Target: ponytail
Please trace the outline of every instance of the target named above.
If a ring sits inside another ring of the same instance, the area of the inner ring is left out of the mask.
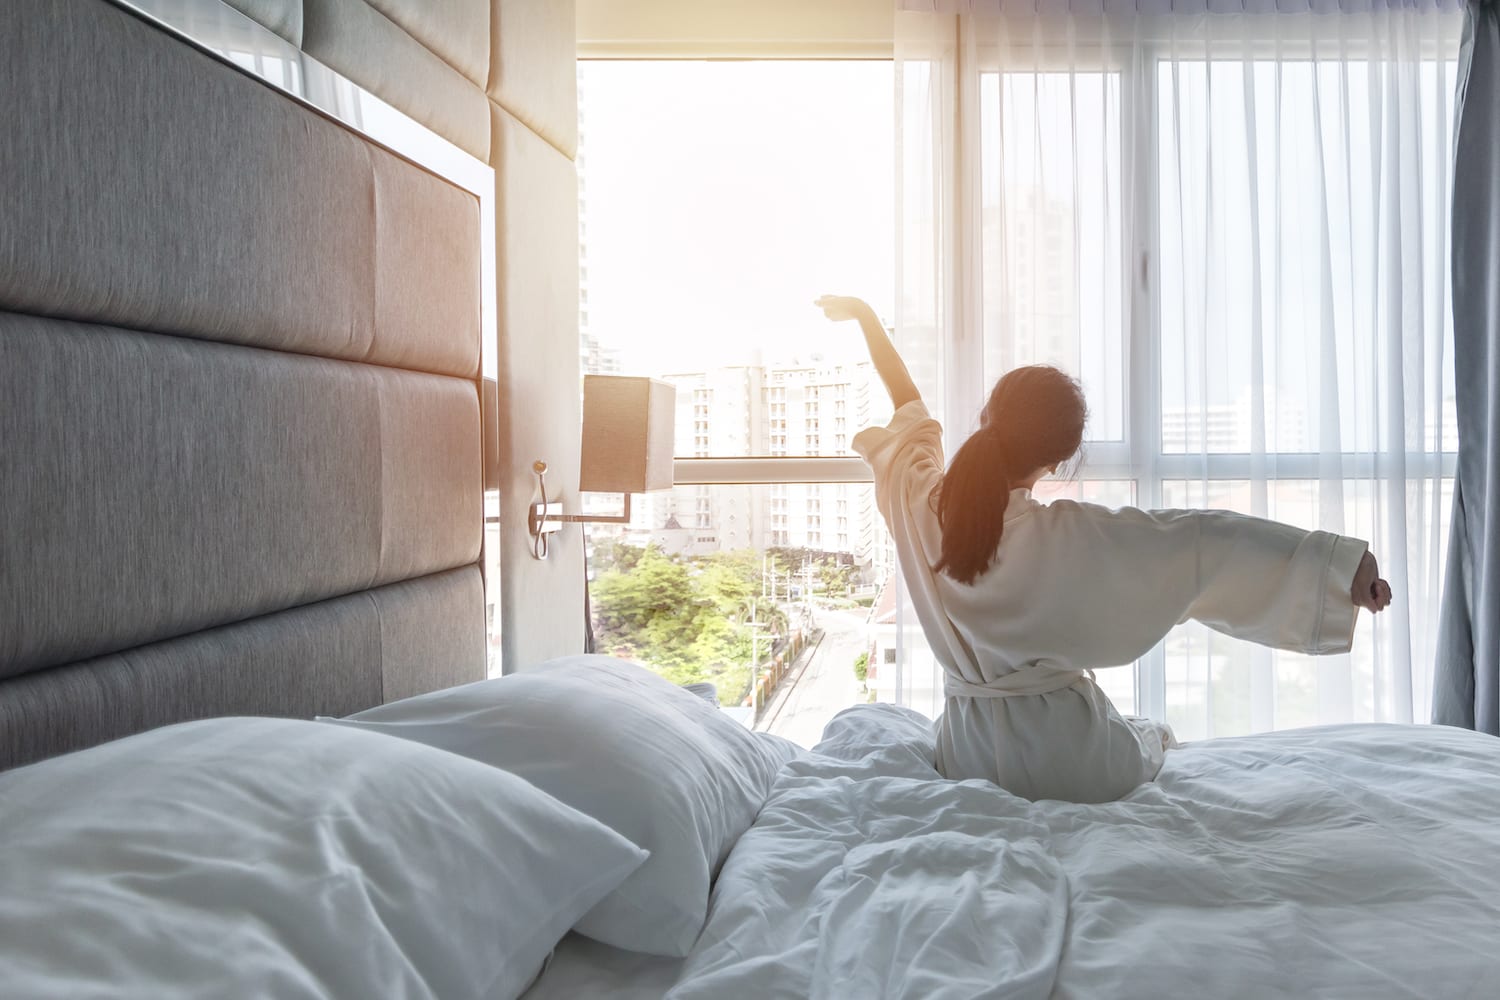
[[[1002,537],[1012,473],[1009,468],[1003,440],[995,428],[986,428],[970,437],[957,451],[938,491],[937,512],[942,531],[941,556],[935,568],[961,583],[970,584],[987,569]]]
[[[1000,545],[1012,483],[1042,468],[1067,461],[1078,452],[1088,411],[1081,384],[1054,366],[1032,365],[1011,370],[997,382],[986,404],[980,427],[957,451],[933,498],[942,533],[940,558],[934,568],[963,584],[971,584],[990,567]]]

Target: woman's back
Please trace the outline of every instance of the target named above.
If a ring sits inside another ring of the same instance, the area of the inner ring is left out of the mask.
[[[1277,647],[1317,653],[1347,648],[1354,621],[1354,607],[1347,599],[1347,584],[1364,550],[1363,543],[1320,532],[1310,532],[1225,511],[1112,509],[1063,499],[1044,506],[1020,489],[1009,498],[1005,532],[989,570],[967,586],[940,574],[936,578],[944,608],[974,652],[986,677],[1043,662],[1059,669],[1092,669],[1128,664],[1147,653],[1175,624],[1193,617],[1227,633]],[[1321,588],[1326,568],[1340,571]],[[1324,608],[1324,598],[1334,598],[1331,609]]]
[[[1006,497],[1003,532],[986,570],[968,584],[937,571],[944,533],[932,499],[942,483],[940,429],[919,401],[900,408],[887,427],[862,431],[855,444],[874,469],[877,503],[890,528],[911,599],[935,657],[945,668],[948,695],[939,728],[939,769],[952,778],[987,778],[1024,797],[1098,801],[1116,798],[1154,776],[1172,736],[1163,724],[1121,717],[1085,671],[1133,662],[1180,621],[1193,617],[1230,635],[1311,653],[1347,650],[1355,618],[1348,588],[1366,547],[1361,541],[1227,512],[1116,510],[1064,500],[1042,506],[1023,488]]]
[[[1024,797],[1096,801],[1118,798],[1155,775],[1173,738],[1165,723],[1121,717],[1093,681],[1093,669],[1130,662],[1145,653],[1177,623],[1191,617],[1235,637],[1312,653],[1345,651],[1351,642],[1358,592],[1360,605],[1379,611],[1391,597],[1362,541],[1221,511],[1119,511],[1065,501],[1043,507],[1030,496],[1029,486],[1077,454],[1088,410],[1078,381],[1049,366],[1025,366],[1006,373],[994,386],[974,432],[945,468],[940,425],[929,416],[914,383],[872,309],[857,299],[828,296],[817,303],[832,320],[857,319],[896,411],[889,425],[861,430],[852,443],[873,469],[877,505],[886,520],[914,609],[933,654],[945,671],[945,712],[939,723],[939,769],[951,778],[987,778]]]

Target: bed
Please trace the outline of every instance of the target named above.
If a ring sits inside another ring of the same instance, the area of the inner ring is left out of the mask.
[[[1158,780],[1111,804],[1030,803],[984,781],[946,781],[934,771],[931,721],[895,705],[857,705],[835,716],[812,751],[744,727],[640,665],[601,656],[571,656],[525,672],[414,696],[337,719],[218,718],[169,726],[0,775],[0,968],[15,997],[203,995],[494,997],[1143,997],[1179,996],[1490,997],[1500,974],[1500,740],[1442,726],[1349,725],[1202,742],[1174,750]]]
[[[894,706],[857,706],[834,718],[817,748],[788,762],[717,876],[703,932],[685,959],[649,959],[570,934],[529,998],[599,995],[627,997],[1152,997],[1173,996],[1480,997],[1493,995],[1500,973],[1500,878],[1492,862],[1500,816],[1500,740],[1446,727],[1366,725],[1315,728],[1190,744],[1171,754],[1160,778],[1117,803],[1089,805],[1021,800],[984,781],[943,781],[932,769],[934,747],[928,720]]]
[[[819,750],[788,765],[719,876],[703,935],[676,974],[669,996],[1091,997],[1234,996],[1463,997],[1492,995],[1500,968],[1500,880],[1491,861],[1500,811],[1499,747],[1495,740],[1461,731],[1399,726],[1348,726],[1212,741],[1173,753],[1159,780],[1108,806],[1026,802],[983,782],[946,782],[934,775],[927,721],[874,707],[851,709],[833,722]]]
[[[984,782],[947,782],[934,773],[930,722],[894,706],[857,706],[836,717],[812,751],[754,732],[637,664],[596,656],[512,660],[507,676],[485,678],[484,457],[503,433],[482,408],[481,345],[498,347],[501,391],[519,391],[510,347],[525,335],[495,317],[525,315],[527,254],[484,255],[493,226],[512,251],[535,219],[568,229],[572,215],[538,210],[572,170],[558,118],[510,115],[520,71],[500,80],[475,40],[496,23],[567,25],[554,4],[335,0],[24,0],[0,6],[0,129],[26,140],[0,145],[0,505],[8,520],[0,538],[0,994],[19,997],[484,997],[1493,996],[1500,980],[1500,740],[1442,727],[1352,726],[1195,743],[1171,754],[1160,780],[1106,806],[1024,802]],[[495,266],[502,301],[488,301],[481,275]]]

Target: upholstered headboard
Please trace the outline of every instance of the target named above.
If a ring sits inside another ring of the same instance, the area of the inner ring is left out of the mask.
[[[214,714],[341,715],[391,699],[483,677],[485,660],[480,372],[485,211],[477,191],[382,147],[364,134],[109,0],[8,0],[0,9],[0,382],[0,768],[175,721]],[[317,65],[294,57],[269,68],[250,46],[264,78],[327,88],[330,102],[347,99],[347,80],[305,77]],[[238,1],[271,19],[302,4]],[[224,6],[234,31],[265,30]],[[454,136],[456,149],[488,146],[485,138]]]

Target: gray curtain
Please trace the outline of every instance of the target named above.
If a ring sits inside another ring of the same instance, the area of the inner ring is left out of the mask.
[[[1445,581],[1434,688],[1433,721],[1500,735],[1500,0],[1469,0],[1460,60],[1452,212],[1452,272],[1459,449],[1447,575]]]

